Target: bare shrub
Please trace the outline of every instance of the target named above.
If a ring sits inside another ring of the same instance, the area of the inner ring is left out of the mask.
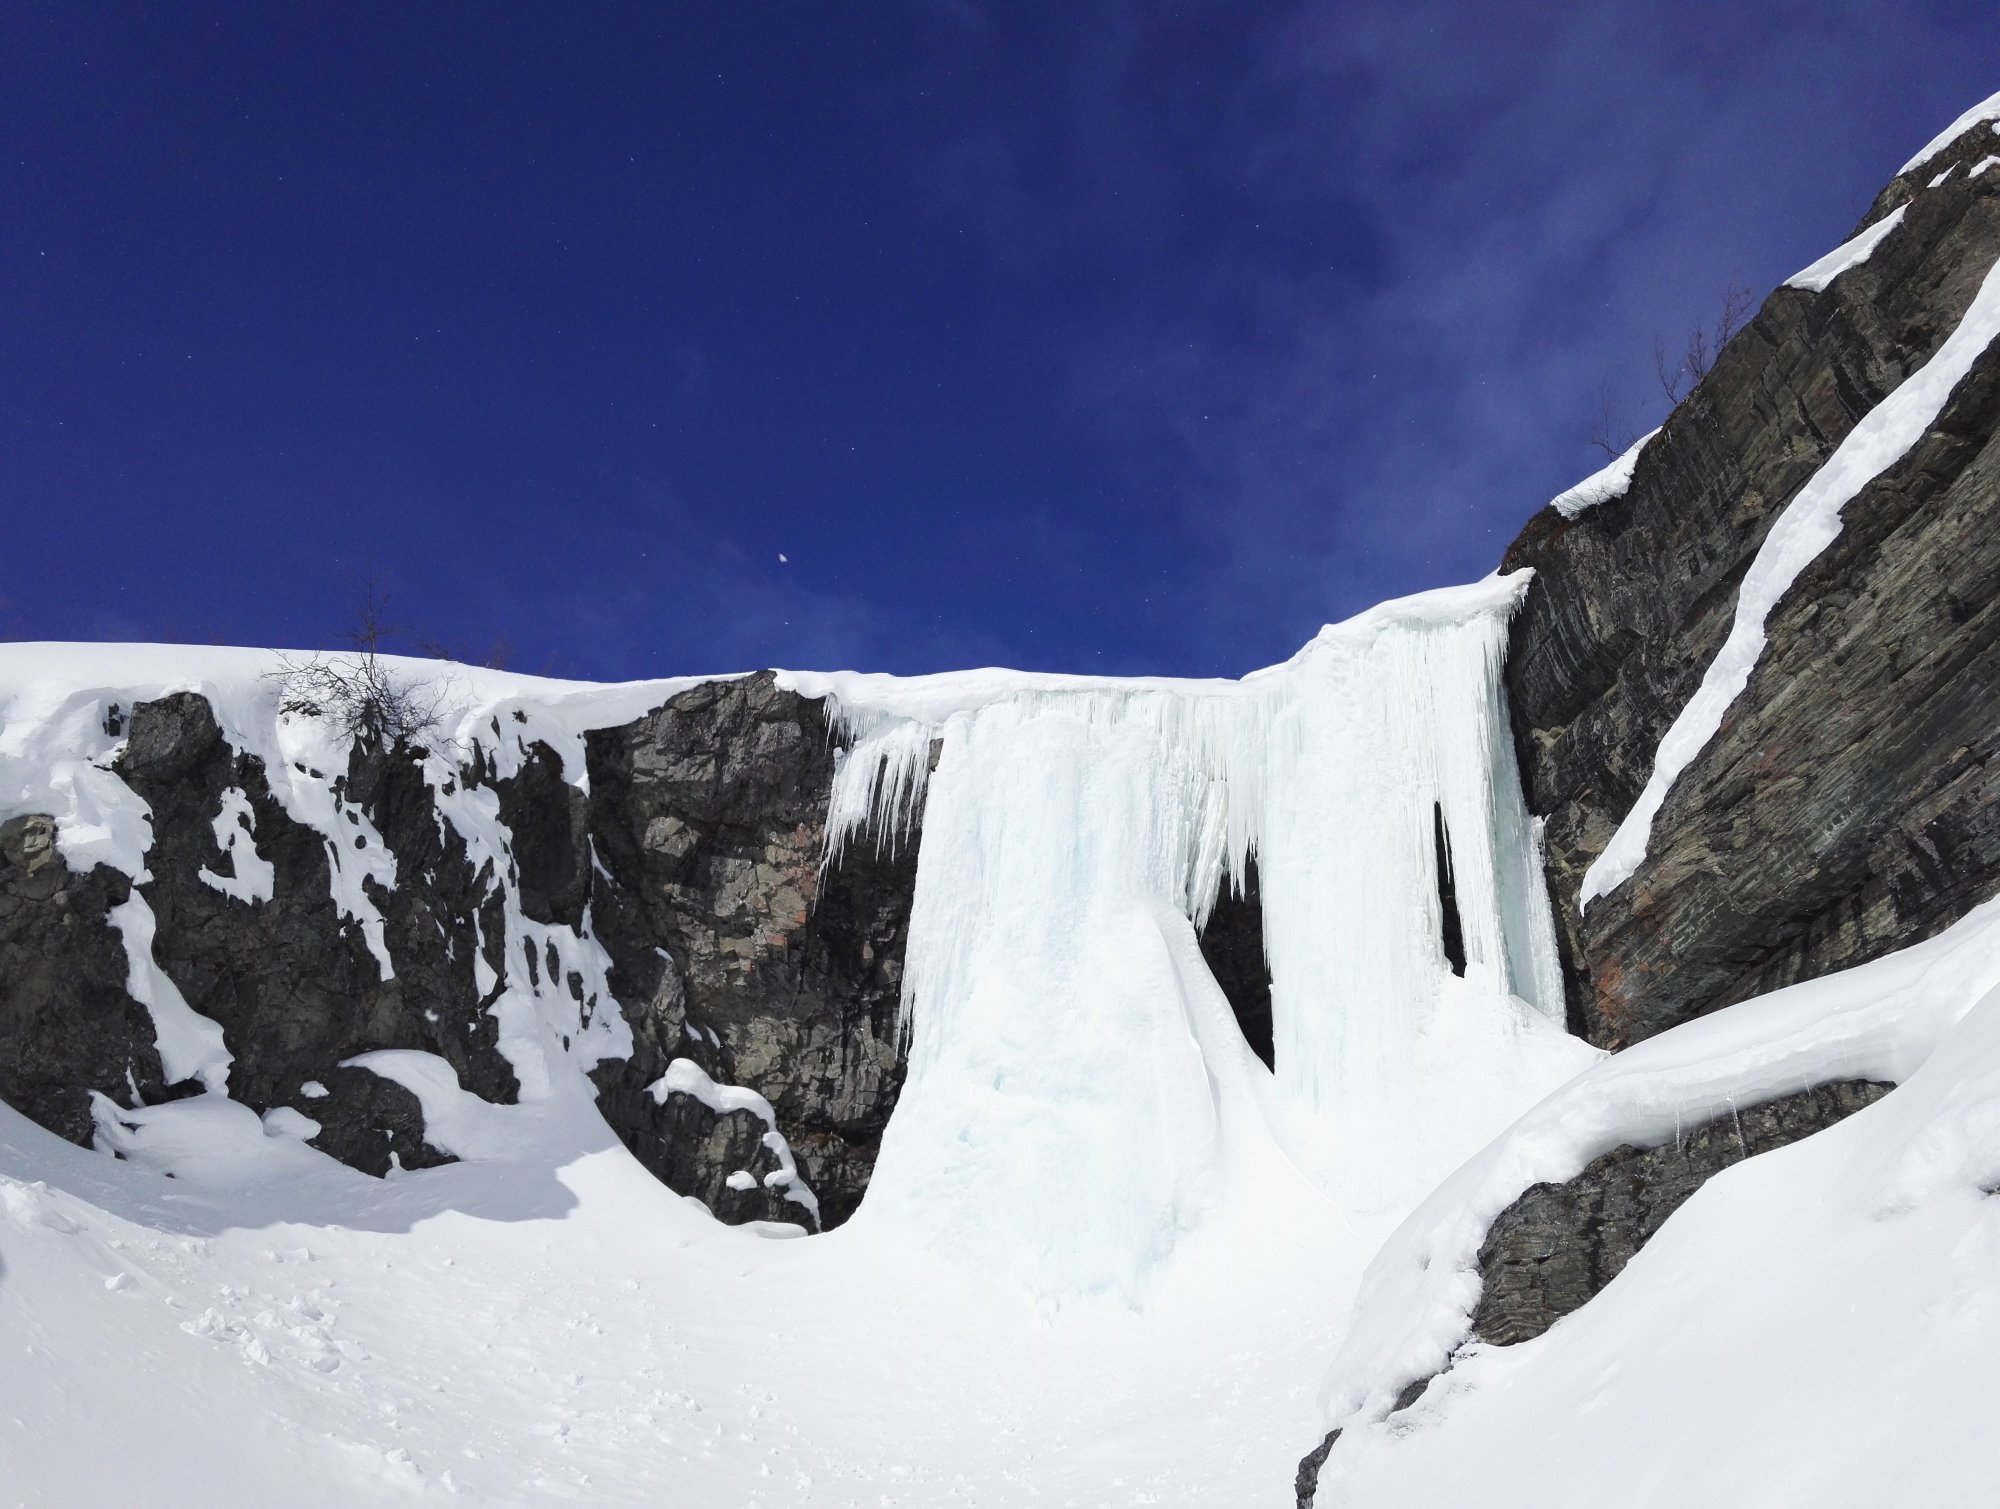
[[[353,624],[345,636],[353,647],[349,653],[317,653],[301,658],[281,655],[279,666],[266,675],[280,684],[280,712],[325,719],[346,738],[374,748],[431,744],[442,730],[450,686],[447,678],[416,678],[391,668],[383,656],[383,647],[393,632],[387,615],[388,601],[371,563],[358,589]]]
[[[1743,285],[1733,279],[1722,291],[1718,310],[1711,323],[1698,323],[1689,330],[1678,353],[1671,352],[1664,337],[1656,337],[1654,349],[1655,376],[1669,404],[1678,404],[1712,369],[1723,347],[1748,318],[1756,305],[1753,296]]]
[[[1639,439],[1639,432],[1631,417],[1630,409],[1615,398],[1611,384],[1608,380],[1600,385],[1598,408],[1592,422],[1590,443],[1610,461],[1616,461]]]

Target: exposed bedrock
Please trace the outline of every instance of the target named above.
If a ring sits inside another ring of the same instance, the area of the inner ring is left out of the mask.
[[[2000,352],[1983,356],[1919,443],[1845,507],[1843,533],[1798,579],[1768,619],[1769,647],[1715,737],[1669,792],[1638,873],[1579,915],[1580,881],[1647,780],[1658,743],[1730,630],[1739,582],[1779,513],[1866,413],[1939,350],[2000,253],[2000,172],[1967,177],[1993,140],[1981,129],[1886,190],[1863,225],[1907,204],[1903,220],[1871,256],[1819,293],[1780,287],[1640,456],[1629,493],[1569,520],[1545,508],[1507,551],[1506,564],[1538,573],[1512,631],[1507,682],[1529,805],[1546,818],[1547,868],[1574,1029],[1613,1047],[1772,988],[1867,960],[1935,933],[2000,888],[2000,716],[1999,527]]]
[[[601,1064],[595,1074],[607,1119],[650,1169],[727,1220],[770,1219],[813,1225],[810,1200],[792,1190],[789,1156],[831,1226],[857,1206],[903,1074],[896,1022],[914,868],[914,839],[881,856],[865,835],[823,880],[819,863],[837,739],[822,704],[779,689],[770,674],[695,688],[634,723],[589,736],[590,796],[549,745],[521,743],[504,778],[486,744],[473,745],[445,782],[492,788],[508,837],[503,854],[478,859],[439,807],[422,750],[355,745],[344,769],[285,772],[332,814],[330,833],[290,816],[260,759],[232,748],[205,697],[185,692],[138,705],[112,769],[151,809],[152,837],[138,891],[157,922],[152,956],[192,1009],[223,1026],[231,1095],[259,1111],[289,1105],[321,1125],[314,1145],[371,1174],[439,1162],[413,1093],[345,1060],[374,1049],[417,1049],[446,1059],[466,1090],[503,1104],[520,1093],[492,1008],[506,982],[568,991],[587,1016],[599,1006],[551,945],[508,953],[507,898],[533,923],[596,937],[611,958],[609,982],[634,1035],[633,1057]],[[90,1091],[152,1103],[201,1088],[164,1084],[148,1009],[126,991],[130,956],[111,914],[134,890],[126,875],[103,865],[77,875],[62,861],[52,818],[26,814],[0,827],[0,1097],[62,1136],[91,1141]],[[359,881],[377,913],[387,975],[363,925],[336,900],[334,843],[393,854],[395,882]],[[218,819],[237,812],[245,852],[270,867],[268,882],[246,875],[218,835]],[[701,1072],[660,1083],[674,1059],[689,1059]]]
[[[600,1104],[636,1154],[677,1190],[697,1195],[731,1218],[801,1219],[798,1206],[764,1183],[775,1167],[756,1156],[765,1127],[752,1112],[730,1111],[701,1143],[662,1122],[647,1092],[674,1058],[691,1059],[718,1084],[751,1087],[766,1098],[829,1227],[847,1218],[858,1204],[903,1077],[897,1018],[915,869],[916,835],[906,835],[895,853],[878,853],[869,835],[850,843],[840,865],[820,871],[836,740],[823,703],[785,691],[768,674],[694,687],[634,723],[589,734],[590,830],[606,882],[593,915],[597,933],[613,960],[611,985],[634,1029],[634,1055],[599,1067]],[[663,1109],[671,1116],[695,1115],[694,1096],[676,1093]],[[759,1174],[753,1189],[729,1189],[722,1180],[736,1168]]]
[[[0,1099],[71,1141],[89,1143],[92,1126],[89,1091],[96,1087],[159,1098],[165,1089],[148,1011],[126,992],[127,962],[121,937],[107,914],[129,898],[127,877],[101,866],[80,874],[70,870],[56,846],[53,818],[22,814],[0,825]]]
[[[1254,857],[1250,859],[1240,891],[1225,878],[1197,941],[1205,963],[1231,1006],[1248,1045],[1268,1068],[1274,1064],[1274,1033],[1271,996],[1272,982],[1264,947],[1264,921],[1258,872]]]
[[[1646,1149],[1623,1145],[1599,1157],[1569,1181],[1533,1185],[1495,1219],[1479,1251],[1482,1295],[1471,1325],[1473,1339],[1501,1346],[1537,1337],[1604,1289],[1674,1212],[1710,1178],[1739,1161],[1789,1144],[1831,1125],[1885,1095],[1893,1086],[1868,1080],[1829,1083],[1698,1125],[1672,1144]]]
[[[133,709],[128,743],[113,768],[152,810],[153,841],[145,859],[151,878],[138,886],[158,922],[153,956],[194,1010],[221,1023],[230,1053],[229,1093],[260,1111],[289,1104],[322,1125],[316,1144],[369,1173],[441,1161],[417,1133],[422,1121],[411,1094],[364,1071],[339,1071],[341,1061],[374,1048],[417,1048],[446,1058],[466,1088],[492,1101],[511,1102],[518,1089],[473,979],[479,893],[462,841],[436,818],[419,767],[407,752],[354,747],[346,771],[297,771],[304,781],[325,785],[336,815],[332,837],[294,819],[272,794],[262,759],[232,749],[203,696],[182,692]],[[329,850],[335,840],[360,848],[383,841],[398,860],[395,889],[364,883],[378,910],[395,975],[386,979],[358,921],[342,914],[333,896]],[[247,798],[256,853],[273,868],[268,900],[227,894],[202,874],[230,876],[236,868],[217,843],[215,820],[232,788]],[[309,1080],[330,1091],[317,1098],[301,1092]]]

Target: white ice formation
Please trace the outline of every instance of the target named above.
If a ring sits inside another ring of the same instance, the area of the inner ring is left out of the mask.
[[[919,789],[924,819],[904,985],[911,1067],[860,1220],[907,1222],[965,1254],[1015,1265],[1044,1290],[1133,1292],[1222,1191],[1239,1105],[1357,1221],[1374,1224],[1398,1213],[1534,1099],[1595,1056],[1567,1035],[1535,833],[1522,805],[1500,679],[1507,624],[1526,576],[1392,602],[1323,633],[1289,663],[1235,682],[1130,682],[1053,678],[793,678],[833,695],[860,736],[840,771],[829,842],[902,835]],[[1194,932],[1223,886],[1241,886],[1255,857],[1275,1018],[1275,1075],[1250,1058],[1195,950]],[[1442,819],[1464,942],[1464,977],[1446,960],[1436,833]]]

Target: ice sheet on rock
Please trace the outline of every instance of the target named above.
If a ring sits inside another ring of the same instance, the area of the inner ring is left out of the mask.
[[[1787,279],[1784,286],[1803,289],[1815,293],[1824,291],[1839,275],[1869,259],[1884,240],[1900,225],[1908,207],[1904,204],[1868,228]]]
[[[905,845],[921,817],[927,791],[933,730],[926,722],[855,714],[847,730],[850,742],[837,753],[826,827],[823,868],[836,866],[850,842],[862,835],[870,835],[877,852],[895,853]]]
[[[1746,685],[1765,647],[1767,618],[1799,575],[1841,534],[1843,509],[1868,485],[1903,458],[1933,424],[1954,389],[2000,333],[2000,265],[1989,270],[1965,315],[1934,356],[1862,418],[1783,510],[1765,538],[1741,582],[1729,635],[1704,673],[1702,681],[1661,740],[1648,781],[1608,843],[1584,874],[1580,899],[1582,908],[1629,879],[1646,857],[1653,822],[1673,784],[1713,738],[1729,708]]]
[[[1625,495],[1630,488],[1637,460],[1641,452],[1661,432],[1657,428],[1636,441],[1606,466],[1553,498],[1550,504],[1565,518],[1573,519],[1590,509]]]
[[[1992,124],[1994,130],[2000,130],[2000,94],[1996,94],[1968,110],[1936,137],[1899,170],[1899,177],[1911,172],[1950,146],[1968,131],[1978,126]]]
[[[217,844],[229,861],[229,874],[222,874],[203,866],[197,876],[205,884],[231,898],[247,903],[254,901],[270,902],[274,893],[275,867],[258,853],[254,841],[255,815],[245,791],[231,786],[222,792],[220,808],[213,825]]]

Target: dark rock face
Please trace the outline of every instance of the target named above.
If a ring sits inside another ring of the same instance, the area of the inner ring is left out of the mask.
[[[378,1048],[418,1049],[445,1058],[466,1090],[505,1104],[520,1091],[491,1010],[509,980],[570,991],[582,1013],[619,1008],[633,1030],[635,1053],[595,1071],[605,1116],[650,1169],[727,1220],[769,1219],[812,1225],[809,1204],[787,1198],[786,1146],[830,1226],[858,1206],[904,1070],[896,1020],[915,866],[915,840],[880,855],[864,840],[823,877],[819,868],[836,745],[823,705],[778,689],[769,674],[694,688],[638,722],[589,737],[587,798],[548,744],[521,744],[514,774],[502,777],[481,743],[448,780],[493,791],[508,838],[502,854],[478,859],[441,811],[421,749],[356,743],[343,770],[284,772],[322,790],[335,815],[333,838],[288,815],[260,758],[233,749],[201,695],[182,693],[132,708],[115,771],[151,809],[153,834],[139,891],[158,922],[153,957],[195,1011],[220,1023],[230,1054],[229,1093],[259,1111],[286,1104],[321,1124],[315,1146],[375,1175],[447,1160],[425,1141],[420,1104],[407,1089],[343,1061]],[[76,876],[53,847],[53,821],[30,815],[0,827],[0,1097],[67,1138],[90,1141],[89,1091],[152,1103],[199,1087],[163,1085],[149,1012],[126,993],[127,953],[109,914],[132,890],[124,875],[103,867]],[[548,947],[508,957],[507,895],[530,922],[592,934],[609,955],[616,1002],[598,1002]],[[394,887],[363,879],[393,971],[387,979],[365,933],[334,901],[335,842],[385,846],[396,862]],[[229,894],[236,861],[217,838],[218,813],[242,810],[256,855],[272,867],[268,898]],[[682,1057],[711,1078],[657,1098],[648,1091]],[[731,1093],[739,1086],[771,1102],[776,1128]]]
[[[128,967],[122,936],[107,914],[127,900],[131,889],[125,876],[101,866],[80,874],[70,870],[56,846],[53,818],[23,814],[0,825],[0,1099],[70,1140],[87,1144],[91,1138],[90,1088],[159,1097],[165,1088],[148,1011],[125,992]]]
[[[1883,1097],[1893,1086],[1866,1080],[1830,1083],[1701,1124],[1675,1143],[1646,1150],[1623,1145],[1595,1160],[1572,1180],[1534,1185],[1496,1218],[1483,1243],[1478,1258],[1484,1289],[1471,1326],[1474,1339],[1502,1346],[1536,1337],[1606,1287],[1675,1210],[1716,1173],[1744,1159],[1795,1142],[1838,1121]]]
[[[313,1145],[347,1165],[381,1178],[394,1166],[411,1170],[455,1161],[426,1142],[421,1104],[411,1091],[364,1069],[335,1067],[322,1080],[329,1094],[324,1098],[295,1100],[304,1113],[323,1123],[321,1132],[311,1139]]]
[[[864,838],[822,877],[820,863],[833,769],[834,738],[823,705],[783,691],[766,675],[693,688],[635,723],[589,735],[590,831],[608,877],[594,913],[598,935],[614,962],[611,983],[634,1030],[633,1056],[597,1070],[601,1105],[637,1155],[667,1182],[733,1219],[801,1220],[801,1208],[763,1180],[776,1171],[759,1117],[739,1110],[717,1118],[684,1093],[656,1108],[645,1091],[676,1057],[692,1060],[718,1084],[751,1086],[766,1097],[829,1227],[857,1207],[903,1076],[897,1022],[915,864],[914,835],[894,854],[878,854]],[[733,1170],[749,1170],[757,1182],[749,1191],[725,1186]]]
[[[1642,453],[1629,494],[1567,521],[1550,508],[1533,518],[1505,559],[1538,574],[1513,628],[1507,680],[1529,806],[1546,817],[1547,868],[1574,1028],[1604,1046],[1622,1045],[1751,995],[1879,956],[1938,931],[2000,887],[2000,767],[1993,762],[2000,704],[2000,530],[1993,527],[2000,488],[2000,353],[1981,358],[1924,440],[1845,508],[1843,535],[1802,575],[1768,620],[1769,647],[1717,736],[1675,785],[1655,824],[1648,860],[1630,880],[1578,916],[1579,882],[1645,783],[1658,742],[1728,633],[1740,579],[1777,515],[1862,417],[1940,348],[2000,252],[2000,174],[1966,177],[1990,137],[1977,131],[1885,192],[1864,225],[1907,203],[1904,220],[1868,260],[1819,293],[1779,288]]]
[[[500,819],[512,835],[521,910],[529,919],[579,929],[591,891],[589,803],[583,792],[565,782],[562,759],[547,743],[536,742],[514,777],[493,782],[500,797]]]
[[[1314,1509],[1317,1491],[1319,1473],[1342,1433],[1337,1428],[1327,1434],[1320,1444],[1300,1461],[1295,1480],[1295,1490],[1298,1509]]]
[[[1238,892],[1225,881],[1198,936],[1199,948],[1212,974],[1231,1005],[1247,1043],[1268,1068],[1275,1062],[1271,997],[1272,982],[1264,948],[1263,913],[1255,858],[1250,861],[1242,890]]]
[[[406,1168],[437,1162],[441,1156],[423,1143],[413,1096],[365,1071],[338,1071],[342,1060],[378,1048],[415,1048],[449,1060],[464,1086],[487,1099],[511,1103],[518,1088],[474,981],[475,917],[482,894],[459,839],[436,817],[417,757],[408,750],[354,748],[347,771],[327,779],[342,815],[367,816],[397,859],[397,887],[368,890],[383,917],[385,943],[396,972],[386,981],[358,925],[340,915],[331,891],[330,839],[292,818],[272,795],[261,759],[232,750],[202,696],[181,693],[133,708],[128,746],[114,768],[152,810],[154,839],[146,860],[153,879],[139,886],[158,922],[154,956],[194,1010],[221,1023],[232,1057],[230,1094],[260,1111],[288,1104],[323,1124],[315,1144],[370,1172],[385,1172],[392,1152]],[[227,789],[242,790],[254,815],[254,846],[274,870],[270,900],[238,900],[203,880],[200,872],[229,873],[231,862],[217,845],[213,823]],[[318,1080],[332,1093],[321,1099],[300,1098],[307,1080]],[[353,842],[370,843],[355,820]]]

